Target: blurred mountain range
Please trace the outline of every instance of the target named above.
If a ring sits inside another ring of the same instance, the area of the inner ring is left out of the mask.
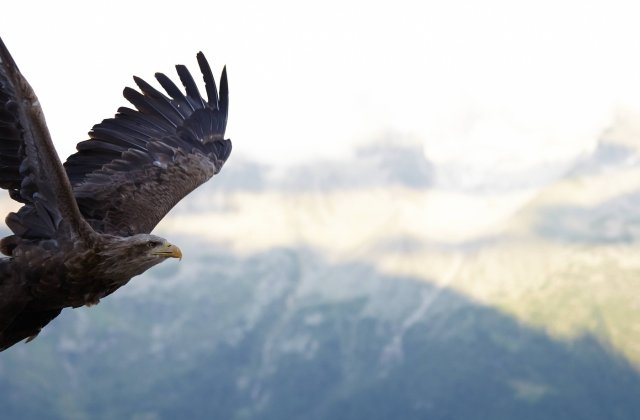
[[[588,156],[581,156],[552,178],[541,176],[538,182],[490,183],[459,189],[442,182],[442,168],[425,158],[419,146],[382,143],[363,147],[348,161],[313,162],[284,170],[245,160],[230,161],[218,178],[186,198],[156,230],[182,247],[186,258],[180,263],[167,262],[141,276],[96,307],[66,310],[30,344],[18,344],[0,355],[0,402],[4,418],[13,419],[426,419],[640,419],[640,291],[639,225],[640,169],[635,148],[605,140]]]

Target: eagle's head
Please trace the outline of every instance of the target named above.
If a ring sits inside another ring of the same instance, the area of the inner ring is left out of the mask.
[[[158,263],[163,261],[167,258],[175,258],[182,259],[182,253],[180,248],[161,237],[148,234],[139,234],[126,238],[126,241],[132,255],[136,255],[137,258],[144,259]]]
[[[157,264],[162,262],[169,258],[182,258],[182,253],[179,247],[156,235],[144,234],[139,234],[128,237],[112,237],[104,245],[99,255],[104,265],[103,268],[106,272],[112,272],[114,276],[119,278],[126,277],[126,282],[132,277],[140,274]]]

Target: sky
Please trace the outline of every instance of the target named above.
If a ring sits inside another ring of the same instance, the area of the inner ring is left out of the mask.
[[[0,34],[40,99],[55,144],[64,161],[93,125],[114,115],[117,108],[126,104],[121,89],[133,85],[132,74],[153,82],[153,72],[161,71],[178,81],[173,64],[187,64],[197,78],[196,52],[203,50],[217,75],[227,64],[231,97],[227,133],[235,148],[226,169],[240,156],[283,168],[319,159],[349,160],[360,145],[380,140],[417,143],[436,172],[436,187],[428,191],[350,190],[292,197],[276,192],[231,195],[227,203],[234,211],[200,215],[173,213],[158,228],[167,238],[185,234],[208,237],[237,251],[254,252],[279,246],[308,245],[327,253],[381,264],[374,247],[413,235],[434,244],[481,244],[499,236],[506,221],[538,197],[541,190],[563,176],[577,160],[592,152],[620,114],[640,117],[640,23],[637,2],[614,0],[514,0],[334,1],[133,1],[114,0],[95,2],[21,0],[8,2],[0,8]],[[637,176],[606,177],[588,193],[573,185],[560,185],[543,204],[592,207],[637,190]],[[492,194],[471,194],[472,186],[482,191],[501,190]],[[415,267],[431,267],[420,254]],[[522,180],[535,179],[539,181],[526,188]],[[505,188],[516,182],[518,189]]]
[[[196,51],[204,51],[217,74],[225,63],[228,67],[231,99],[227,135],[234,141],[234,154],[276,165],[288,165],[320,158],[347,159],[358,145],[385,138],[422,144],[425,157],[438,167],[470,169],[470,177],[490,170],[494,177],[506,177],[513,172],[555,166],[559,175],[580,155],[590,152],[619,111],[640,112],[640,63],[637,46],[640,34],[633,2],[599,1],[550,1],[518,2],[497,0],[475,1],[311,2],[277,1],[197,2],[115,1],[96,3],[25,1],[5,5],[0,20],[0,34],[41,100],[56,146],[63,157],[71,153],[93,124],[113,115],[118,106],[127,104],[120,94],[134,74],[151,81],[156,70],[176,77],[172,65],[183,62],[197,74]]]

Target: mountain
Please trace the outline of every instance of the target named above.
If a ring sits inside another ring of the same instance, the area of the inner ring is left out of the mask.
[[[640,415],[640,375],[625,358],[590,334],[565,342],[526,326],[500,311],[474,301],[461,294],[420,279],[385,275],[369,265],[354,263],[331,264],[310,250],[277,249],[241,258],[201,245],[189,250],[197,255],[197,264],[161,266],[128,290],[90,310],[69,310],[34,342],[9,349],[0,360],[0,398],[6,418],[151,419],[189,418],[264,419],[300,418],[313,419],[381,419],[536,418],[631,419]]]
[[[224,169],[218,179],[185,200],[157,230],[183,248],[185,260],[158,265],[94,307],[66,310],[30,344],[19,344],[0,354],[0,403],[4,417],[14,419],[319,419],[575,419],[640,419],[640,317],[637,310],[637,280],[640,276],[635,208],[640,187],[640,173],[631,150],[603,147],[576,163],[566,176],[537,190],[448,191],[437,188],[437,168],[422,160],[417,148],[384,145],[361,149],[356,163],[319,162],[282,172],[248,160]]]

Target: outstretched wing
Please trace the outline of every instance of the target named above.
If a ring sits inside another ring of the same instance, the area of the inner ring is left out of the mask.
[[[32,89],[20,72],[4,43],[0,37],[0,187],[8,190],[11,198],[24,204],[17,213],[10,213],[5,220],[14,234],[0,240],[0,250],[7,255],[16,255],[15,247],[22,241],[33,242],[38,244],[22,254],[21,260],[0,259],[0,352],[23,338],[36,337],[42,327],[58,315],[61,309],[49,308],[43,310],[29,308],[32,299],[30,279],[26,274],[31,268],[23,265],[41,266],[55,251],[56,244],[89,238],[94,233],[82,216],[77,205],[67,176],[55,150],[38,100]]]
[[[62,307],[55,309],[43,310],[35,311],[25,310],[16,317],[11,325],[0,333],[0,351],[3,351],[17,343],[25,339],[27,343],[35,338],[45,326],[61,313]]]
[[[17,237],[32,239],[67,238],[71,240],[92,234],[91,229],[84,220],[75,201],[69,181],[53,145],[38,99],[30,86],[19,70],[2,40],[0,38],[0,188],[8,189],[12,198],[25,204],[18,212],[9,214],[6,220],[7,224]],[[5,238],[0,248],[10,255],[12,238]]]
[[[21,340],[37,336],[41,329],[45,326],[61,312],[62,308],[37,308],[31,307],[32,296],[25,281],[19,272],[23,270],[23,267],[17,267],[9,258],[0,259],[0,352]]]
[[[124,96],[136,109],[121,107],[114,118],[105,120],[93,127],[89,140],[77,144],[77,152],[69,157],[64,165],[73,186],[73,190],[82,214],[95,229],[101,232],[125,236],[140,233],[149,233],[174,205],[190,192],[219,172],[231,151],[231,142],[224,139],[228,108],[228,92],[226,68],[222,72],[219,93],[207,60],[201,52],[196,56],[205,82],[207,100],[203,99],[191,75],[185,66],[176,65],[177,72],[186,90],[186,95],[164,74],[156,73],[155,77],[169,96],[160,92],[140,78],[133,77],[141,92],[125,87]]]

